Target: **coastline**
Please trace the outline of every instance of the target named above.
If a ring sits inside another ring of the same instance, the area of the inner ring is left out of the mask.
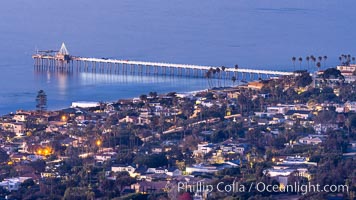
[[[158,93],[158,95],[166,95],[173,92],[177,94],[182,94],[195,95],[199,93],[206,92],[210,91],[208,90],[224,89],[229,88],[233,88],[247,84],[248,83],[241,83],[240,81],[240,84],[231,85],[223,87],[218,88],[214,87],[215,88],[210,88],[195,90],[183,91],[179,92],[173,91],[168,92]],[[85,102],[98,103],[102,102],[107,104],[114,103],[122,101],[131,101],[135,99],[135,98],[139,98],[139,94],[138,96],[136,96],[125,98],[119,98],[115,100],[99,101],[84,100],[72,101],[71,104],[77,102]],[[55,112],[73,107],[70,105],[66,105],[68,106],[59,106],[55,108],[49,109],[46,110],[49,112]],[[27,109],[17,108],[15,111],[6,113],[0,114],[0,116],[6,116],[4,115],[14,114],[19,111],[35,111],[35,109]]]

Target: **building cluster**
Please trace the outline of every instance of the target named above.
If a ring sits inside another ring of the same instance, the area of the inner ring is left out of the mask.
[[[269,181],[277,181],[281,189],[296,177],[310,182],[315,176],[315,169],[319,167],[318,160],[311,160],[314,152],[329,140],[331,132],[354,132],[349,119],[356,110],[356,100],[336,101],[302,101],[298,96],[313,86],[293,87],[296,98],[292,101],[281,100],[276,103],[276,98],[283,98],[273,93],[268,81],[258,81],[235,87],[203,91],[195,93],[158,95],[154,93],[112,103],[76,102],[69,108],[56,111],[19,111],[2,116],[0,120],[1,133],[0,138],[0,161],[2,166],[0,187],[4,188],[10,196],[20,190],[23,185],[32,183],[35,193],[46,194],[53,185],[56,179],[63,183],[77,181],[71,187],[87,187],[91,190],[100,190],[101,195],[106,194],[102,184],[106,182],[113,183],[117,196],[123,196],[133,194],[157,194],[166,193],[167,199],[174,195],[179,196],[183,192],[173,193],[180,181],[192,186],[200,182],[212,184],[223,178],[230,177],[241,182],[254,180],[255,173]],[[349,84],[355,81],[354,74],[356,65],[338,67],[345,80],[354,79],[343,84]],[[342,152],[344,158],[356,159],[355,140],[350,135],[346,150]],[[335,84],[336,77],[324,77],[324,83],[313,87],[331,87],[336,97],[340,95]],[[188,194],[197,199],[217,198],[216,194],[207,194],[202,191],[192,191]],[[281,91],[285,92],[292,89],[293,76],[287,84],[281,85]],[[65,187],[63,191],[57,191],[57,195],[69,194],[69,189]],[[270,80],[282,82],[285,77]],[[74,176],[80,176],[81,180],[73,180]]]

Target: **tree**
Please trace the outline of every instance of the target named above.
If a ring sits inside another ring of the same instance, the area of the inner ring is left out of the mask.
[[[298,57],[300,58],[298,59],[300,63],[300,68],[299,69],[301,70],[302,59],[303,61],[302,57]]]
[[[35,169],[36,173],[40,173],[45,171],[46,166],[46,162],[43,160],[36,160],[38,161],[31,162],[29,165]]]
[[[324,80],[327,79],[331,78],[334,79],[338,78],[340,79],[344,79],[344,78],[340,71],[335,68],[329,68],[325,70],[322,76]]]
[[[233,83],[234,86],[236,81],[237,80],[235,76],[234,75],[231,79]]]
[[[225,85],[226,73],[225,74],[226,67],[224,66],[221,67],[222,72],[224,72],[223,78],[224,80],[223,84],[225,88]]]
[[[348,130],[349,136],[352,136],[349,134],[353,133],[351,131],[353,131],[354,133],[354,131],[356,128],[356,115],[354,114],[355,115],[350,115],[346,121],[346,123],[345,124]]]
[[[2,163],[8,161],[9,157],[10,156],[6,153],[7,152],[2,149],[0,149],[0,163]]]
[[[220,79],[221,77],[221,73],[220,75],[221,70],[218,66],[216,69],[216,73],[218,73],[218,87],[221,87]]]
[[[296,57],[293,56],[292,58],[293,66],[293,71],[295,71],[295,65]]]
[[[308,72],[303,72],[301,75],[296,77],[296,81],[295,81],[297,86],[300,87],[304,87],[312,83],[312,78]]]
[[[166,166],[168,163],[168,161],[165,155],[165,154],[160,153],[162,154],[155,154],[149,155],[143,154],[137,155],[134,161],[134,163],[144,166],[151,167],[159,167]]]
[[[320,62],[317,62],[316,67],[318,68],[318,72],[320,70],[321,64]]]
[[[45,92],[43,90],[39,90],[37,95],[36,98],[36,107],[37,111],[42,112],[46,110],[47,108],[47,96]]]
[[[310,57],[308,56],[307,55],[306,60],[308,64],[308,71],[309,69],[309,65]]]
[[[211,70],[208,70],[205,75],[205,76],[207,79],[209,88],[211,88],[212,87],[210,81],[211,76],[212,72]]]
[[[147,99],[147,95],[143,94],[141,95],[139,96],[141,97],[139,97],[141,101],[146,101]]]
[[[326,56],[322,57],[324,58],[324,67],[326,67],[326,61],[328,57]]]
[[[91,191],[90,192],[87,188],[81,187],[71,187],[67,188],[64,194],[63,200],[70,200],[74,199],[79,200],[84,199],[82,200],[89,199],[94,199],[95,194]]]
[[[158,95],[157,92],[149,92],[149,96],[154,99],[157,98]]]
[[[319,62],[321,62],[323,58],[324,57],[320,56],[318,58]]]
[[[248,103],[248,99],[244,94],[240,94],[242,95],[239,95],[237,101],[238,99],[238,103],[240,107],[240,111],[242,115],[245,107]]]
[[[115,182],[115,186],[116,185],[119,187],[120,191],[126,186],[130,186],[132,184],[136,183],[136,179],[132,178],[128,172],[119,172],[117,175]]]

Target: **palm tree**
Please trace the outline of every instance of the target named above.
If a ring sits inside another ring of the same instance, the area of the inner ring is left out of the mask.
[[[205,75],[205,76],[207,79],[209,88],[211,88],[210,80],[211,76],[211,72],[212,74],[211,70],[208,70]]]
[[[235,76],[234,75],[231,79],[233,83],[233,87],[235,84],[236,79],[237,80]]]
[[[321,65],[320,61],[319,63],[318,61],[316,65],[318,69],[319,72]]]
[[[221,86],[220,81],[221,76],[220,72],[221,70],[218,66],[216,69],[216,73],[218,73],[218,87],[220,87]]]
[[[293,56],[292,58],[293,66],[293,71],[295,71],[295,65],[296,57]]]
[[[342,65],[342,60],[343,60],[342,56],[339,56],[339,60],[341,65]]]
[[[299,59],[298,59],[300,63],[300,68],[299,68],[301,71],[301,64],[303,59],[301,58],[303,57],[299,57]]]
[[[242,115],[243,113],[244,108],[248,102],[248,98],[243,94],[240,94],[238,97],[238,103],[240,107],[240,111]]]
[[[324,58],[324,68],[326,68],[326,61],[328,57],[326,56],[322,57]]]
[[[224,72],[223,78],[224,82],[224,86],[225,88],[225,83],[226,75],[225,71],[226,67],[224,66],[221,67],[222,72]]]
[[[355,57],[352,57],[353,64],[355,64]]]
[[[311,59],[313,63],[314,65],[316,61],[316,58],[312,55],[311,54]]]
[[[307,55],[306,60],[308,64],[308,71],[309,69],[309,65],[310,57],[308,56]]]
[[[320,56],[318,58],[319,62],[321,62],[323,58],[324,57]]]
[[[236,72],[235,70],[234,75],[236,78],[237,80],[238,78],[238,72],[237,71],[239,67],[238,64],[235,64],[235,68]]]
[[[217,71],[218,70],[210,68],[212,69],[212,72],[215,79],[215,73],[216,75]]]

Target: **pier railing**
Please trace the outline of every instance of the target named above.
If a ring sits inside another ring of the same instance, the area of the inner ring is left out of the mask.
[[[107,73],[126,74],[135,74],[158,75],[183,76],[228,79],[234,78],[243,80],[248,76],[249,80],[269,78],[271,76],[281,76],[294,74],[291,72],[287,72],[272,70],[249,69],[224,67],[208,66],[184,64],[165,63],[159,62],[149,62],[117,59],[97,58],[91,58],[72,56],[63,53],[68,52],[63,44],[61,49],[56,55],[36,53],[32,56],[35,61],[35,69],[42,69],[64,71],[70,71],[74,70],[78,71]],[[66,50],[62,50],[63,46]]]

